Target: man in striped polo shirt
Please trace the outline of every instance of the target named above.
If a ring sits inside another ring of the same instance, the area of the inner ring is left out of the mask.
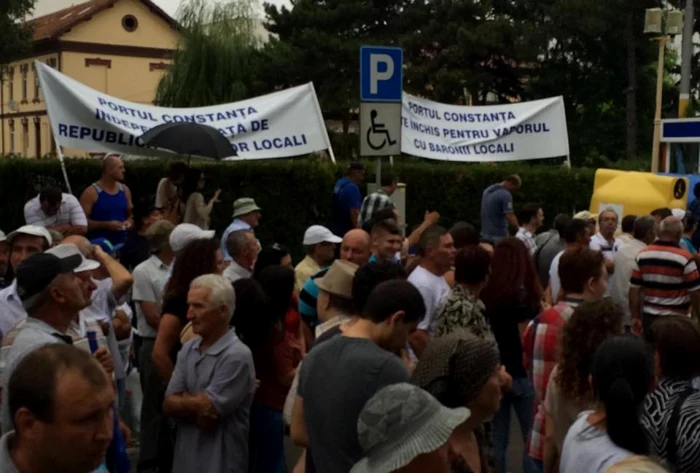
[[[689,253],[680,247],[679,243],[683,233],[683,226],[681,220],[675,217],[667,217],[661,222],[659,236],[655,243],[643,249],[638,255],[632,272],[629,296],[632,319],[632,330],[638,334],[648,334],[650,325],[661,316],[676,315],[688,316],[700,307],[700,276],[696,264]]]

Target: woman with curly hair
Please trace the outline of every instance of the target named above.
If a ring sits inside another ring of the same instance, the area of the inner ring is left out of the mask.
[[[180,334],[188,323],[187,316],[188,306],[187,299],[190,283],[199,276],[207,274],[222,274],[225,266],[220,246],[217,240],[196,240],[188,244],[177,257],[174,264],[171,277],[165,288],[163,297],[162,314],[153,351],[153,362],[164,383],[168,382],[172,374],[177,355],[181,347]]]
[[[499,410],[493,418],[493,432],[494,452],[498,473],[508,472],[506,462],[510,428],[511,412],[514,408],[520,426],[523,442],[527,442],[533,424],[535,392],[532,382],[528,376],[523,363],[523,347],[521,338],[528,321],[533,318],[540,312],[543,293],[532,257],[524,243],[515,237],[508,237],[498,242],[491,259],[491,271],[489,281],[479,295],[486,308],[486,314],[496,339],[502,362],[507,372],[513,379],[512,388],[505,393]],[[531,473],[539,471],[525,450],[523,457],[523,473]]]
[[[553,473],[558,472],[559,456],[567,432],[581,411],[594,407],[594,396],[589,380],[593,356],[600,345],[608,338],[622,333],[624,313],[616,304],[609,300],[584,302],[575,309],[570,319],[563,327],[561,341],[561,356],[558,364],[553,371],[547,389],[545,404],[546,419],[544,469],[544,473]]]

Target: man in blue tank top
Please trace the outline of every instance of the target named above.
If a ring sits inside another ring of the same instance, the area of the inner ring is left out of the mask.
[[[126,238],[126,231],[133,226],[132,213],[133,207],[131,193],[128,187],[122,183],[124,177],[125,167],[119,155],[111,154],[104,158],[101,178],[83,191],[80,202],[88,219],[88,239],[105,238],[115,245],[123,244]]]

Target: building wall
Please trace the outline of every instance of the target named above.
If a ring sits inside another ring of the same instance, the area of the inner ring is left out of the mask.
[[[167,52],[176,48],[179,35],[164,19],[152,12],[138,0],[122,0],[113,6],[78,25],[61,37],[55,51],[9,64],[2,82],[0,102],[0,154],[17,154],[27,157],[37,157],[55,153],[55,148],[41,88],[34,90],[39,78],[32,63],[38,60],[53,66],[65,74],[103,93],[134,102],[149,104],[153,101],[160,78],[171,62]],[[126,31],[121,20],[129,15],[136,19],[136,28],[132,31]],[[65,156],[89,156],[88,151],[64,149]],[[26,95],[23,83],[26,74]]]
[[[62,55],[62,72],[98,91],[129,101],[147,104],[151,104],[154,100],[157,87],[163,73],[171,62],[169,59],[150,57],[135,57],[101,54],[65,52]]]
[[[175,49],[179,38],[178,34],[164,19],[152,12],[142,3],[137,0],[121,0],[110,8],[101,12],[89,20],[78,25],[72,30],[63,35],[60,39],[67,41],[132,46],[142,46],[152,48]],[[137,28],[129,33],[122,25],[122,20],[128,15],[133,16],[137,21]]]
[[[59,58],[57,53],[51,53],[15,62],[6,66],[1,89],[0,112],[0,154],[19,154],[25,156],[42,156],[54,150],[43,94],[39,84],[38,74],[34,66],[34,60],[38,60],[57,68]]]

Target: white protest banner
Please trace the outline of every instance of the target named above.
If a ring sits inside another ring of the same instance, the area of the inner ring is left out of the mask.
[[[401,152],[411,155],[437,160],[475,162],[511,161],[568,156],[569,146],[563,97],[558,97],[528,102],[501,105],[468,107],[442,104],[403,93]]]
[[[318,104],[312,83],[263,96],[238,102],[213,106],[193,108],[167,108],[130,102],[101,93],[37,61],[36,65],[39,75],[55,140],[59,146],[96,152],[116,152],[125,154],[167,156],[171,153],[145,148],[137,137],[159,124],[171,122],[191,122],[203,124],[216,128],[231,141],[238,154],[237,159],[254,159],[299,156],[326,149],[332,154],[326,128]]]

